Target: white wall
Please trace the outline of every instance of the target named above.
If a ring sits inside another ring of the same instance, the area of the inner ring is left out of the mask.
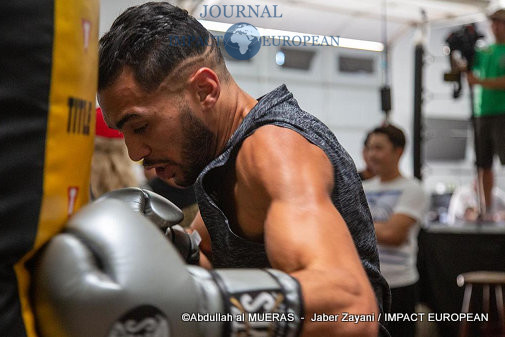
[[[107,32],[115,19],[126,9],[132,6],[135,6],[149,1],[139,0],[101,0],[100,3],[100,24],[99,33],[100,37],[106,32]]]

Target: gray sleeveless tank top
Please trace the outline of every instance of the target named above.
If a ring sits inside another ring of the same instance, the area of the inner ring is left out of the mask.
[[[331,197],[334,204],[347,224],[359,254],[361,261],[375,292],[381,310],[389,308],[390,294],[388,285],[380,273],[375,233],[372,220],[362,186],[353,161],[327,126],[312,115],[302,110],[284,84],[259,99],[258,103],[246,116],[225,147],[224,152],[206,166],[199,176],[195,184],[195,190],[201,214],[212,240],[212,263],[215,268],[270,268],[264,244],[251,241],[236,235],[230,228],[229,220],[220,207],[218,187],[223,178],[221,173],[226,166],[233,165],[239,148],[242,142],[258,128],[267,124],[285,127],[297,132],[324,151],[333,165],[335,182]],[[387,332],[381,331],[380,336],[387,336]]]

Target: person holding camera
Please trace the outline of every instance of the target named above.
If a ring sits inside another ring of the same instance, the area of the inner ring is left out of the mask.
[[[490,11],[491,28],[495,39],[495,43],[476,51],[474,62],[471,71],[466,72],[469,85],[474,87],[474,102],[473,113],[475,132],[476,163],[484,197],[486,213],[482,214],[484,219],[492,217],[492,193],[494,182],[492,167],[494,154],[498,155],[502,164],[505,165],[505,118],[505,7],[499,7]],[[484,202],[480,203],[484,206]]]

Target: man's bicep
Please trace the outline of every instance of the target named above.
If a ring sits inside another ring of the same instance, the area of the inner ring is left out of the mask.
[[[315,200],[300,204],[279,200],[273,200],[265,222],[265,242],[268,259],[273,267],[290,273],[306,269],[333,268],[339,268],[351,270],[357,272],[360,266],[359,257],[345,222],[329,199],[323,197],[319,200]]]

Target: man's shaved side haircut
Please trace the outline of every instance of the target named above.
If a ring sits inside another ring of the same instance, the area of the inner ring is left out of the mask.
[[[98,90],[101,91],[114,83],[125,67],[129,67],[133,72],[135,79],[142,89],[147,91],[156,89],[168,76],[172,76],[174,80],[183,79],[187,71],[198,66],[211,68],[226,79],[228,75],[223,57],[215,39],[210,32],[184,10],[164,2],[150,2],[139,6],[130,7],[115,20],[109,32],[100,39],[99,52],[99,79]]]

